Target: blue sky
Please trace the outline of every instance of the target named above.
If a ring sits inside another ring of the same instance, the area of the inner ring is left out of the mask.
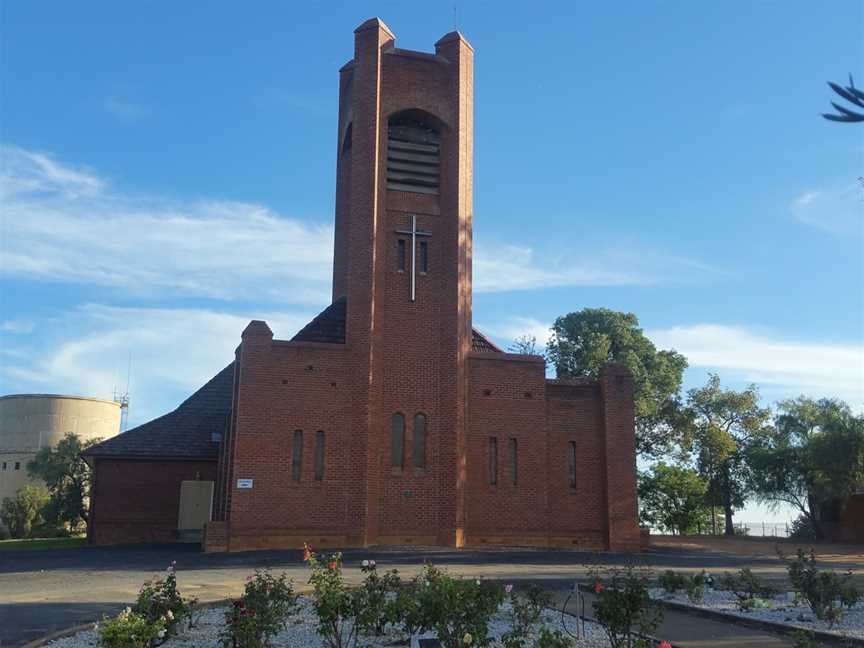
[[[506,3],[461,0],[455,12],[459,27],[475,48],[475,325],[504,345],[524,332],[543,338],[554,317],[589,305],[632,311],[658,346],[676,348],[690,359],[685,386],[699,386],[713,370],[731,387],[759,384],[766,404],[793,395],[836,396],[864,409],[864,195],[855,180],[864,173],[864,127],[830,123],[820,118],[833,97],[825,81],[844,81],[851,71],[864,87],[864,3],[785,2]],[[2,222],[0,254],[0,393],[55,392],[110,397],[114,385],[125,386],[129,353],[132,357],[130,425],[140,423],[172,408],[230,360],[243,326],[252,318],[267,318],[279,338],[289,337],[328,302],[335,175],[337,69],[353,55],[353,28],[373,14],[384,18],[403,48],[432,51],[435,41],[454,27],[454,2],[67,3],[3,2],[0,119]]]

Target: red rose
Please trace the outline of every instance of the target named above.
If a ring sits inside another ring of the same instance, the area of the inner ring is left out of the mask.
[[[335,570],[337,567],[337,562],[335,561],[331,561],[328,566],[330,568],[328,569]]]
[[[309,547],[305,545],[304,550],[303,561],[307,562],[311,559],[312,555],[312,553]]]
[[[667,641],[661,641],[657,648],[673,648],[671,643]]]
[[[593,590],[595,594],[599,594],[604,588],[604,587],[600,581],[596,581],[593,586]]]

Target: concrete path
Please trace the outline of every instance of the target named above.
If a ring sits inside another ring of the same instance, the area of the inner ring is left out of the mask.
[[[176,559],[179,586],[185,596],[196,596],[206,602],[235,596],[242,591],[244,580],[255,568],[268,568],[287,572],[297,585],[305,585],[308,575],[300,550],[249,552],[225,554],[204,554],[194,545],[140,545],[33,551],[8,551],[0,553],[0,647],[20,646],[28,641],[71,626],[98,620],[105,614],[113,614],[133,602],[142,583]],[[784,565],[776,559],[762,557],[752,558],[713,552],[670,550],[651,551],[638,556],[561,550],[502,549],[464,550],[417,547],[391,547],[366,550],[352,549],[343,552],[348,582],[360,582],[359,562],[365,558],[374,558],[382,568],[397,568],[405,577],[415,574],[426,559],[460,574],[506,581],[531,581],[551,588],[568,589],[575,578],[584,578],[589,567],[597,562],[619,565],[633,560],[653,570],[671,569],[694,572],[704,568],[718,574],[748,566],[764,578],[777,579],[785,577]],[[860,561],[833,568],[862,570]]]
[[[724,623],[672,610],[665,610],[662,623],[655,633],[658,638],[672,642],[676,646],[682,648],[785,648],[794,646],[793,642],[787,639],[773,634],[728,623]],[[585,596],[585,617],[595,619],[591,603],[595,597],[588,592]],[[568,592],[558,592],[555,598],[556,605],[560,608],[564,603]],[[581,613],[576,604],[574,598],[567,606],[567,611],[577,614]]]

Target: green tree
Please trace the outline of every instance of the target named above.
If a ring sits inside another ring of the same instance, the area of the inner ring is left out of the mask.
[[[788,503],[798,510],[818,537],[824,537],[823,521],[836,515],[839,503],[864,483],[864,418],[855,416],[843,401],[828,399],[815,400],[801,396],[796,399],[780,401],[773,427],[752,441],[748,450],[748,462],[752,471],[752,484],[759,500],[772,504]]]
[[[579,377],[597,378],[600,372],[608,363],[617,362],[626,365],[633,376],[637,453],[647,457],[658,457],[672,448],[679,440],[678,436],[686,426],[685,411],[681,406],[680,391],[683,372],[687,365],[686,357],[673,350],[659,350],[644,334],[635,315],[604,309],[587,308],[558,318],[554,323],[546,357],[554,364],[558,378]]]
[[[91,471],[89,466],[81,455],[82,451],[100,441],[95,439],[84,442],[75,433],[67,433],[55,448],[43,447],[26,467],[31,477],[45,482],[50,496],[50,501],[47,511],[49,521],[57,525],[68,525],[70,529],[75,529],[88,522],[88,497],[91,480]]]
[[[694,451],[699,472],[708,481],[708,497],[712,505],[719,503],[724,513],[726,535],[734,535],[733,512],[743,506],[749,494],[751,475],[747,461],[747,449],[752,440],[765,433],[770,415],[769,409],[759,407],[759,391],[754,384],[740,392],[722,389],[718,375],[711,374],[706,387],[688,390],[688,407],[691,413],[693,426],[683,446]]]
[[[44,488],[29,484],[18,489],[14,498],[4,498],[0,510],[0,519],[5,524],[13,538],[29,538],[34,529],[39,527],[43,522],[43,512],[49,501],[49,495]]]
[[[706,496],[708,488],[708,482],[695,469],[674,465],[669,465],[662,461],[653,465],[650,470],[640,474],[638,487],[641,522],[672,533],[683,534],[696,532],[710,524],[711,509],[707,504]]]

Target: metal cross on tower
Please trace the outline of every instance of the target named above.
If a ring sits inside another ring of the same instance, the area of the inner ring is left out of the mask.
[[[410,299],[413,303],[416,299],[416,240],[418,236],[423,236],[427,237],[431,236],[431,232],[423,231],[417,229],[417,219],[416,215],[411,215],[411,230],[396,230],[397,234],[411,235],[411,271],[410,278],[411,284]]]

